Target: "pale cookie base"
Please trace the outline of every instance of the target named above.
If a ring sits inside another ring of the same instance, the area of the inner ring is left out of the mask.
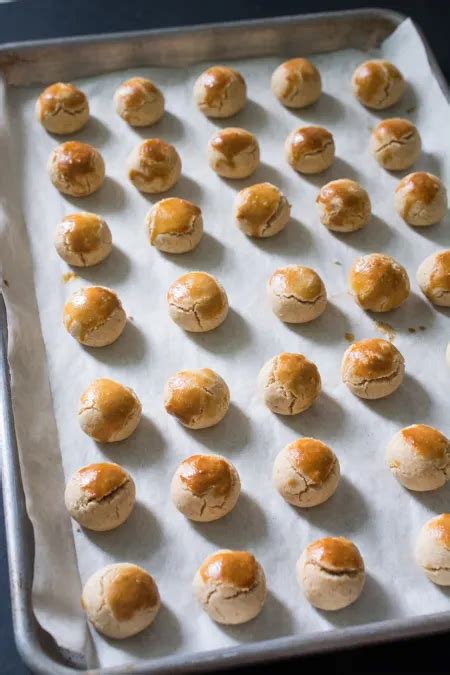
[[[450,476],[450,453],[448,453],[443,461],[425,459],[418,455],[405,440],[401,432],[398,432],[391,440],[387,446],[386,457],[386,461],[388,466],[397,480],[406,488],[415,491],[428,491],[435,490],[446,484]]]
[[[378,379],[357,381],[348,379],[343,377],[343,381],[348,386],[352,393],[363,399],[373,400],[385,397],[393,393],[403,382],[405,371],[405,367],[403,362],[399,362],[398,368],[390,376]]]
[[[308,409],[314,402],[320,393],[321,387],[318,388],[317,395],[310,399],[300,396],[296,398],[287,393],[283,387],[277,382],[272,380],[274,357],[264,365],[259,374],[257,384],[258,394],[261,399],[272,412],[283,415],[293,415],[298,414]]]
[[[72,518],[85,528],[95,531],[107,531],[117,528],[127,520],[133,510],[136,494],[134,481],[129,476],[129,480],[109,495],[99,501],[88,499],[85,492],[81,489],[79,477],[72,477],[67,484],[65,492],[65,505]]]
[[[68,331],[72,337],[79,341],[83,345],[91,347],[101,347],[109,345],[116,341],[123,331],[127,322],[126,312],[120,306],[111,314],[107,321],[97,328],[87,334],[81,339],[83,331],[82,326],[76,322],[72,322],[71,327]]]
[[[335,611],[344,608],[356,601],[361,594],[365,581],[365,572],[361,571],[353,573],[329,573],[316,563],[307,562],[305,553],[303,553],[297,563],[296,568],[297,581],[304,593],[307,600],[315,607],[322,610]]]
[[[294,296],[278,295],[273,292],[272,288],[268,284],[267,293],[271,307],[275,315],[282,321],[288,323],[300,324],[307,323],[316,319],[324,312],[327,304],[327,297],[325,293],[313,301],[304,301]]]
[[[295,506],[303,508],[307,508],[316,506],[328,500],[335,492],[340,479],[340,466],[337,458],[329,475],[323,483],[316,484],[296,470],[289,459],[289,455],[283,449],[277,456],[274,463],[273,472],[273,480],[274,486],[281,496],[289,503]]]

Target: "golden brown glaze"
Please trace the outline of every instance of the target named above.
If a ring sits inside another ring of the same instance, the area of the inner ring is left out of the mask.
[[[101,419],[96,426],[95,433],[96,438],[101,442],[107,442],[111,436],[122,428],[124,424],[136,411],[138,404],[136,397],[130,389],[110,379],[103,378],[94,381],[82,395],[80,401],[80,411],[91,409],[97,410],[101,414]]]
[[[129,179],[141,178],[144,181],[156,178],[164,178],[168,176],[174,168],[177,161],[177,152],[173,146],[160,139],[153,138],[143,141],[139,147],[139,169],[129,169]]]
[[[282,94],[283,97],[288,99],[294,96],[300,84],[305,83],[309,83],[316,80],[320,77],[316,68],[309,60],[302,58],[294,58],[283,63],[281,67],[285,78],[285,88]]]
[[[157,96],[160,93],[157,87],[150,81],[144,78],[138,77],[134,77],[126,81],[120,86],[119,91],[120,96],[126,103],[127,107],[136,110],[142,107],[147,101],[149,97]]]
[[[446,292],[450,292],[450,250],[439,252],[435,257],[433,270],[431,274],[427,291],[432,295],[437,293]]]
[[[67,216],[63,219],[64,227],[64,238],[66,246],[73,252],[81,254],[91,252],[97,249],[101,242],[102,221],[97,215],[89,213],[75,213]]]
[[[317,154],[323,152],[328,145],[333,144],[333,137],[331,133],[322,127],[312,126],[297,129],[292,138],[291,149],[292,156],[295,162],[301,161],[305,156]]]
[[[91,499],[96,501],[100,501],[124,485],[129,479],[127,473],[118,465],[113,463],[105,462],[103,463],[90,464],[82,468],[77,472],[80,478],[80,486],[83,492]]]
[[[345,369],[350,368],[352,377],[364,380],[377,379],[391,376],[396,368],[396,362],[400,355],[397,349],[389,342],[380,338],[372,338],[367,340],[356,342],[350,346],[346,354]]]
[[[258,569],[256,560],[253,555],[245,551],[221,551],[207,558],[200,568],[200,575],[205,583],[210,581],[232,586],[242,590],[251,588],[256,583]]]
[[[98,153],[93,147],[87,144],[76,141],[69,141],[60,145],[55,151],[54,158],[58,167],[58,172],[63,180],[70,182],[75,180],[81,175],[86,175],[95,169],[95,160]]]
[[[322,205],[330,210],[328,216],[330,223],[336,227],[344,227],[348,220],[354,218],[358,214],[364,214],[368,207],[370,208],[366,192],[357,184],[349,180],[341,179],[329,183],[322,187],[316,200],[317,203]],[[335,202],[339,200],[339,207],[337,208]]]
[[[254,228],[256,234],[259,230],[258,228],[267,223],[275,214],[280,206],[281,196],[280,190],[270,183],[261,183],[249,187],[242,190],[239,196],[240,200],[236,215],[238,220],[244,221]]]
[[[256,139],[251,133],[243,129],[230,127],[222,130],[215,135],[210,141],[211,147],[225,157],[226,161],[232,166],[234,166],[234,161],[237,155],[248,150],[252,151],[256,149]]]
[[[168,302],[176,306],[189,307],[194,308],[200,319],[206,320],[215,318],[223,312],[225,308],[225,302],[222,290],[218,285],[216,280],[212,276],[202,272],[191,272],[181,276],[169,289],[168,294]]]
[[[340,573],[347,572],[352,573],[359,572],[364,570],[364,563],[360,553],[356,546],[349,540],[343,537],[325,537],[314,542],[307,547],[307,553],[309,561],[318,565],[327,571]]]
[[[426,172],[415,172],[402,179],[396,188],[396,192],[401,191],[404,198],[404,214],[407,219],[411,210],[415,205],[418,202],[428,205],[432,203],[436,197],[440,189],[440,182],[438,178]]]
[[[125,622],[131,620],[136,613],[145,611],[151,609],[157,605],[159,598],[159,594],[156,585],[151,576],[139,567],[130,565],[125,568],[118,570],[111,582],[107,586],[105,599],[110,608],[113,615],[116,620]]]
[[[445,513],[433,519],[429,522],[428,527],[434,536],[442,543],[445,548],[450,549],[450,513]]]
[[[192,419],[203,413],[208,416],[214,414],[217,406],[217,402],[214,396],[210,395],[210,388],[216,384],[217,380],[216,374],[209,368],[192,371],[188,370],[179,372],[170,379],[170,395],[168,399],[165,403],[165,407],[168,413],[174,415],[184,423],[189,424]]]
[[[121,308],[121,304],[117,295],[108,289],[94,286],[81,289],[73,294],[66,303],[64,307],[64,321],[65,325],[69,331],[74,323],[80,324],[80,339],[83,340],[89,333],[103,325],[115,311]]]
[[[376,138],[381,142],[387,142],[391,139],[399,140],[404,139],[413,135],[417,132],[416,127],[409,120],[402,118],[392,118],[381,121],[376,127],[373,133]]]
[[[154,208],[151,223],[150,241],[153,243],[160,234],[185,234],[191,231],[195,220],[201,213],[201,210],[191,202],[180,198],[169,198],[160,201]]]
[[[233,479],[229,464],[224,459],[210,455],[193,455],[182,462],[179,475],[182,482],[191,492],[200,497],[208,493],[215,497],[227,497],[232,489]]]
[[[73,114],[84,110],[87,104],[87,100],[84,93],[71,84],[61,83],[56,83],[46,88],[39,98],[40,109],[41,115],[54,115],[58,113],[60,109],[67,111]]]
[[[363,308],[370,309],[375,304],[385,299],[387,305],[393,308],[398,306],[409,296],[409,283],[406,271],[389,256],[378,254],[371,254],[357,259],[352,267],[349,279],[351,288]]]
[[[449,440],[435,428],[421,424],[415,424],[401,430],[401,435],[406,442],[413,447],[414,451],[425,459],[430,460],[441,460],[449,449]]]
[[[372,60],[364,63],[359,66],[354,76],[354,84],[356,88],[358,96],[362,101],[368,104],[378,101],[379,95],[385,93],[391,82],[399,79],[403,79],[401,73],[394,65],[387,61],[383,60]]]
[[[336,459],[334,454],[328,446],[320,441],[312,438],[302,438],[291,443],[288,447],[289,456],[295,469],[300,473],[311,480],[312,483],[317,484],[323,483],[329,476],[335,464]]]
[[[276,358],[273,371],[273,377],[284,389],[295,397],[301,394],[309,398],[315,395],[320,387],[320,377],[316,366],[302,355],[293,353],[281,353]]]
[[[278,295],[293,296],[304,302],[313,302],[323,295],[325,291],[323,283],[318,274],[310,268],[301,266],[289,266],[276,270],[271,276],[269,282],[274,293]]]
[[[222,66],[213,66],[205,71],[201,78],[202,85],[204,89],[203,94],[202,104],[211,107],[217,106],[226,96],[227,89],[234,81],[238,80],[245,85],[243,78],[238,72],[230,68]]]

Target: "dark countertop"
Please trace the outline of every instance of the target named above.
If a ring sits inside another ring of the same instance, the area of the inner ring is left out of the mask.
[[[354,2],[347,0],[323,2],[315,0],[230,0],[220,3],[199,1],[165,0],[160,3],[148,0],[76,0],[38,0],[20,0],[9,4],[0,4],[0,44],[36,39],[132,30],[241,19],[376,6],[392,9],[409,15],[421,26],[446,77],[450,81],[450,53],[448,47],[448,37],[450,25],[447,2],[436,0],[408,2]],[[250,668],[234,671],[243,675],[263,675],[279,671],[302,670],[307,673],[325,670],[330,673],[342,674],[357,673],[448,673],[448,634],[429,638],[411,640],[374,647],[299,659],[274,666]],[[0,498],[0,596],[3,600],[0,604],[0,675],[21,675],[29,672],[22,663],[15,648],[12,627],[5,537],[3,521],[3,507]]]

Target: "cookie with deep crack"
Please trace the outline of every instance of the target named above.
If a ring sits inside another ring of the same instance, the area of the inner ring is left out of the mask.
[[[211,619],[219,623],[233,625],[244,623],[256,617],[262,610],[266,597],[266,581],[263,568],[253,555],[246,551],[220,550],[205,559],[194,577],[193,586],[194,595]]]
[[[70,335],[84,345],[92,347],[99,347],[106,346],[114,342],[122,333],[127,322],[127,317],[120,300],[116,293],[108,288],[100,286],[93,286],[79,289],[68,299],[64,306],[63,319],[64,326]]]
[[[298,414],[306,410],[312,405],[319,395],[321,390],[321,379],[317,366],[301,354],[283,352],[269,360],[260,371],[258,378],[258,389],[261,399],[272,412],[283,415],[293,415]]]
[[[169,314],[173,321],[182,328],[190,332],[205,332],[215,329],[225,320],[229,308],[227,295],[224,288],[214,276],[203,272],[196,271],[184,274],[170,285],[167,295]]]
[[[275,488],[288,503],[298,507],[313,507],[326,501],[333,495],[338,485],[340,477],[340,467],[338,459],[332,450],[325,443],[313,438],[301,438],[285,446],[276,457],[273,468],[273,480]]]
[[[71,213],[64,217],[57,226],[54,239],[55,248],[59,256],[70,265],[80,267],[90,267],[103,261],[112,252],[112,237],[110,229],[104,219],[96,214],[87,212]]]
[[[135,430],[141,418],[142,408],[139,398],[132,389],[110,379],[104,378],[94,380],[84,392],[80,399],[78,415],[79,424],[84,432],[97,441],[103,443],[120,441],[129,437]]]
[[[382,59],[373,59],[365,62],[359,65],[355,70],[352,77],[352,88],[355,96],[365,107],[381,110],[390,107],[399,101],[403,94],[405,89],[405,82],[403,76],[397,67],[389,61]]]
[[[198,78],[194,85],[194,99],[200,111],[208,117],[213,118],[227,118],[239,112],[245,105],[247,98],[247,89],[245,81],[241,74],[237,71],[231,68],[223,66],[212,66],[204,71]]]
[[[273,93],[282,104],[289,108],[299,109],[311,105],[317,101],[321,95],[322,87],[320,72],[312,62],[304,58],[293,58],[279,65],[273,73],[271,80],[271,88]]]
[[[86,197],[97,191],[103,184],[105,176],[105,164],[100,152],[90,145],[76,141],[68,141],[56,147],[50,155],[47,167],[51,182],[61,193],[76,197]]]
[[[287,323],[294,323],[298,324],[309,322],[319,317],[323,312],[327,304],[327,295],[324,283],[320,277],[313,269],[299,265],[291,265],[276,269],[269,279],[267,287],[268,298],[273,311],[278,318]]]
[[[60,135],[75,133],[85,126],[89,119],[89,104],[86,95],[80,90],[72,84],[58,82],[47,87],[40,95],[36,103],[36,114],[37,118],[44,128],[51,133]]]
[[[153,622],[160,608],[160,597],[157,585],[153,577],[139,566],[128,563],[114,563],[101,568],[89,578],[84,586],[81,599],[81,604],[89,620],[97,631],[109,638],[118,639],[125,639],[142,631]]]
[[[295,129],[290,133],[285,142],[285,154],[288,162],[297,172],[308,174],[314,174],[322,172],[329,168],[334,161],[335,153],[335,146],[332,134],[327,130],[321,127],[315,126],[308,126]]]
[[[304,593],[307,600],[315,607],[322,610],[333,611],[344,608],[356,601],[362,592],[365,581],[365,568],[363,559],[359,550],[351,541],[343,537],[326,537],[317,540],[307,546],[298,561],[296,567],[297,580]]]
[[[349,276],[349,288],[358,305],[364,309],[376,312],[387,312],[399,307],[408,299],[410,292],[410,284],[408,275],[405,268],[392,257],[384,254],[374,253],[357,258],[353,264]]]
[[[441,180],[435,175],[425,172],[414,172],[404,177],[399,183],[395,191],[394,205],[397,212],[410,226],[421,227],[430,226],[439,222],[445,217],[448,208],[447,191]]]
[[[445,513],[431,519],[422,527],[417,540],[415,551],[415,558],[417,563],[421,568],[429,580],[438,585],[446,586],[450,586],[450,514]]]
[[[124,82],[119,86],[114,95],[114,104],[117,114],[131,126],[136,127],[143,127],[152,125],[159,121],[164,114],[165,104],[164,96],[156,85],[151,81],[142,77],[133,77]]]
[[[420,265],[417,271],[417,280],[420,288],[429,301],[438,306],[450,307],[450,249],[446,249],[432,254],[425,259]]]
[[[230,402],[230,393],[226,382],[215,372],[207,367],[199,370],[184,370],[178,372],[167,380],[164,390],[164,404],[166,411],[184,425],[192,429],[200,429],[210,427],[221,421],[228,410]]]
[[[127,161],[127,175],[133,185],[142,192],[150,194],[156,194],[168,191],[178,182],[181,174],[182,165],[180,157],[174,146],[158,138],[151,138],[143,141],[132,151]]]
[[[356,231],[367,225],[371,217],[371,203],[368,193],[358,182],[348,179],[339,179],[330,182],[322,187],[316,199],[321,223],[332,231],[344,233]]]
[[[418,158],[421,152],[421,138],[416,126],[407,119],[399,118],[391,118],[380,121],[376,126],[372,132],[369,146],[370,151],[373,156],[382,167],[389,170],[397,171],[409,168]]]
[[[445,485],[450,477],[450,441],[446,436],[433,427],[422,424],[414,424],[399,430],[387,445],[386,462],[396,479],[406,488],[416,491],[429,491],[437,489]]]
[[[405,364],[403,356],[392,343],[380,338],[373,338],[356,342],[349,346],[344,355],[341,368],[343,382],[347,385],[352,393],[364,399],[378,399],[389,395],[395,391],[402,383],[405,371]]]
[[[135,484],[129,473],[117,464],[108,462],[90,464],[79,469],[72,475],[67,483],[64,496],[66,507],[72,518],[85,528],[96,531],[108,531],[114,529],[124,523],[132,512],[135,501]]]
[[[162,252],[180,254],[193,250],[199,243],[203,234],[203,220],[200,208],[188,200],[177,198],[167,198],[158,202],[152,207],[147,215],[145,223],[147,228],[150,244]]]
[[[258,141],[252,133],[241,128],[230,127],[218,131],[210,140],[208,144],[208,162],[210,167],[220,176],[231,179],[240,179],[248,177],[255,171],[259,164],[260,160],[260,153]]]
[[[240,480],[238,472],[232,463],[221,455],[197,454],[188,457],[181,462],[172,478],[170,490],[172,501],[177,509],[184,515],[191,520],[199,522],[210,522],[226,516],[236,505],[240,492]]]
[[[235,217],[236,223],[240,230],[249,236],[259,238],[266,238],[277,234],[283,230],[290,218],[291,206],[287,199],[279,189],[270,183],[266,182],[249,186],[238,193],[235,203]]]

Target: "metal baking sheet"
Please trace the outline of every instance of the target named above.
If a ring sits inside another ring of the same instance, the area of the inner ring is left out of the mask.
[[[227,25],[111,36],[7,47],[0,51],[0,64],[10,84],[22,85],[86,75],[141,65],[182,65],[208,60],[294,53],[298,52],[297,44],[301,41],[303,53],[323,52],[352,47],[367,49],[374,47],[394,30],[404,17],[388,12],[360,11],[355,12],[287,18]],[[5,509],[9,544],[15,627],[18,644],[25,659],[38,672],[68,672],[74,662],[73,655],[61,654],[33,621],[30,600],[32,577],[32,539],[21,490],[10,401],[6,356],[3,350],[4,425],[5,429],[4,472]],[[165,657],[136,667],[134,672],[179,672],[222,667],[340,647],[447,629],[450,624],[449,614],[398,621],[390,621],[301,637],[289,637],[239,646],[190,657]],[[2,306],[3,339],[6,340],[6,322]],[[246,41],[239,39],[244,30]],[[75,659],[76,667],[83,662]],[[441,83],[443,77],[436,71]]]

